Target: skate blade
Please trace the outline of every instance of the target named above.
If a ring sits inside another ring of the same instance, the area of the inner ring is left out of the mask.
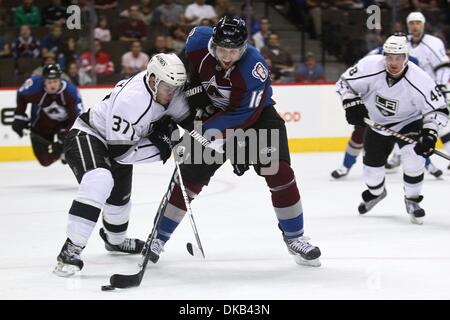
[[[420,218],[413,216],[415,215],[410,214],[410,219],[411,223],[419,225],[422,225],[424,221],[423,217],[420,217]]]
[[[294,258],[297,264],[304,266],[313,267],[320,267],[321,265],[319,258],[311,260],[307,260],[298,255],[295,255]]]
[[[71,277],[78,273],[80,270],[81,269],[77,266],[66,264],[59,262],[58,263],[54,270],[53,271],[54,274],[60,277]]]

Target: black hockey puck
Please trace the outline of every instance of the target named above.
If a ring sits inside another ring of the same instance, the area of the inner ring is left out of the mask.
[[[114,289],[116,288],[111,285],[103,285],[102,287],[101,285],[101,290],[104,291],[109,291],[116,290]]]

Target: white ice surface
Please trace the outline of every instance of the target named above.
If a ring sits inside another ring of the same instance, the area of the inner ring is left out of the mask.
[[[0,163],[0,299],[272,299],[450,299],[450,243],[449,176],[446,171],[443,181],[427,175],[425,179],[423,206],[427,213],[425,223],[421,226],[411,224],[404,209],[401,171],[387,176],[388,197],[365,216],[358,216],[357,209],[364,186],[361,176],[362,168],[359,160],[348,177],[341,181],[331,181],[330,172],[340,164],[343,155],[339,153],[292,154],[292,161],[303,202],[306,235],[322,250],[322,268],[309,268],[296,265],[283,243],[265,182],[252,171],[239,178],[233,175],[230,165],[226,164],[218,171],[210,184],[191,205],[207,257],[205,261],[191,257],[185,249],[186,242],[195,240],[187,218],[183,221],[166,246],[166,251],[156,265],[150,265],[139,288],[106,292],[100,291],[100,286],[108,283],[112,273],[135,273],[139,256],[113,255],[106,252],[98,232],[100,220],[82,256],[85,266],[80,275],[70,279],[60,278],[52,274],[56,258],[65,239],[67,213],[77,189],[77,183],[69,168],[58,163],[47,168],[40,167],[37,162]],[[145,240],[151,229],[153,218],[161,197],[164,193],[173,169],[170,159],[167,165],[155,164],[135,166],[132,200],[133,204],[128,234]],[[447,164],[439,158],[433,158],[438,167],[445,168]]]

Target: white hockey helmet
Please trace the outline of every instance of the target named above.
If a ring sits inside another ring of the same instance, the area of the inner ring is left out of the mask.
[[[406,20],[407,24],[412,21],[419,21],[425,24],[426,20],[425,16],[420,12],[412,12],[407,16]]]
[[[397,55],[404,54],[405,56],[405,60],[403,66],[403,67],[399,73],[403,72],[403,71],[406,66],[408,62],[408,45],[406,36],[402,35],[391,35],[385,42],[383,46],[383,55],[394,54],[392,55]]]
[[[426,19],[424,15],[420,12],[411,12],[407,17],[407,19],[406,20],[409,32],[411,33],[409,25],[410,22],[414,21],[418,21],[422,23],[422,26],[420,36],[422,36],[424,32]]]
[[[149,88],[156,97],[156,95],[158,86],[162,80],[166,84],[173,87],[182,87],[185,83],[187,77],[185,68],[183,63],[177,55],[173,53],[168,54],[164,53],[160,53],[153,56],[150,60],[147,66],[147,79],[149,79],[151,75],[155,75],[155,89]]]

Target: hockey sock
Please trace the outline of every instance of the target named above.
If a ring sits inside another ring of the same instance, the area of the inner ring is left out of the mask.
[[[174,231],[182,220],[185,215],[187,210],[183,197],[181,189],[178,181],[172,192],[171,196],[167,205],[163,216],[157,230],[157,234],[156,238],[164,241],[168,241]],[[188,181],[185,181],[185,186],[190,202],[194,199],[202,189],[204,185],[192,183]]]
[[[266,182],[270,189],[272,202],[277,218],[279,222],[279,226],[283,233],[288,238],[296,238],[303,235],[303,213],[299,191],[296,184],[294,172],[288,163],[282,160],[279,164],[279,170],[275,175],[265,176]]]
[[[347,145],[347,146],[344,158],[343,164],[346,168],[350,169],[354,164],[363,147],[363,137],[365,132],[365,128],[359,127],[355,127],[355,128]]]

